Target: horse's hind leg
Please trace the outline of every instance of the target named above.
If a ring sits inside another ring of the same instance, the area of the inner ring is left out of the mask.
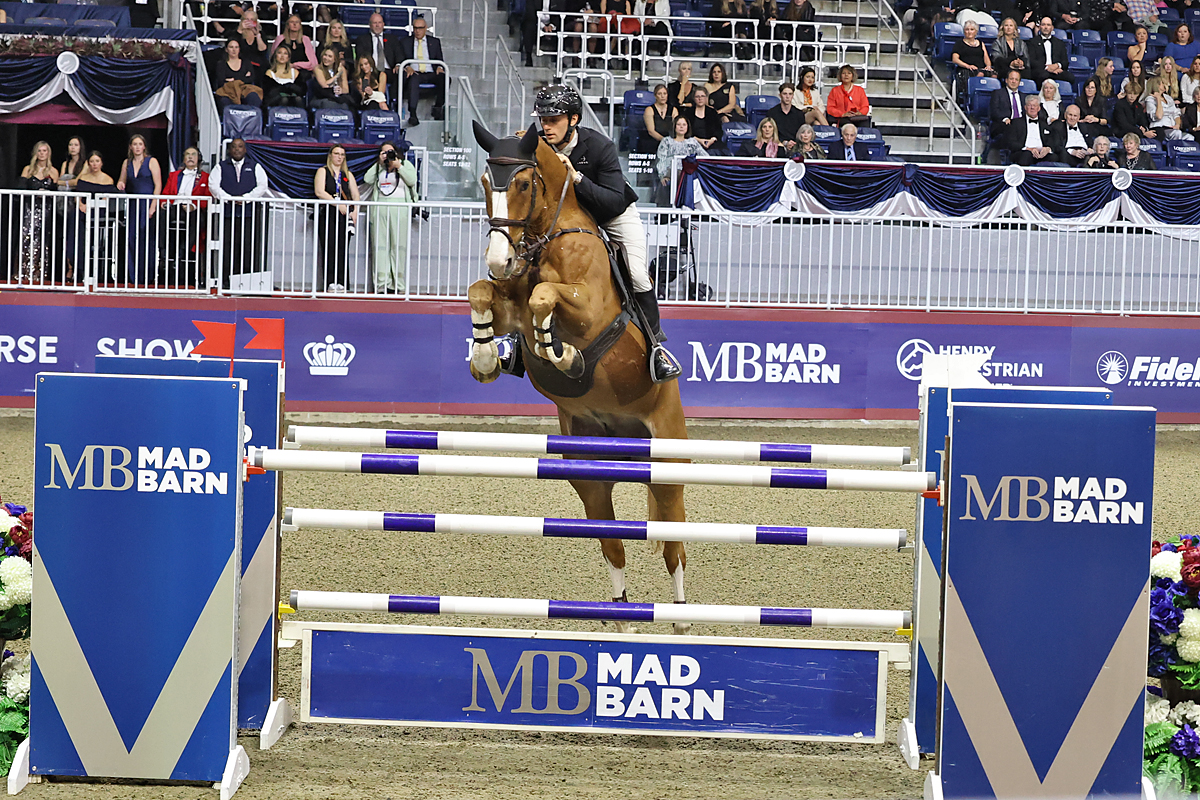
[[[656,485],[649,486],[649,503],[650,519],[685,522],[683,498],[683,485]],[[686,554],[683,542],[663,542],[663,554],[667,570],[672,580],[674,602],[678,604],[685,603],[684,575],[686,564]],[[691,623],[674,623],[675,634],[686,634],[690,631]]]
[[[612,501],[613,484],[590,481],[570,481],[571,484],[583,502],[587,519],[615,519],[615,513]],[[625,549],[622,539],[600,539],[601,550],[609,571],[610,578],[612,582],[612,597],[614,602],[627,602],[627,596],[625,580]],[[633,630],[629,622],[616,621],[615,625],[618,633],[627,633]]]

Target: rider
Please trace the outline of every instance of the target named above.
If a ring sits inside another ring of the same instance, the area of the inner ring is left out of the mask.
[[[582,99],[574,88],[562,85],[551,85],[539,89],[536,95],[533,115],[539,118],[543,136],[567,167],[575,186],[576,199],[605,231],[613,242],[624,249],[634,299],[647,325],[640,325],[652,345],[649,358],[652,381],[662,382],[676,378],[682,373],[681,365],[661,343],[666,339],[661,329],[657,298],[648,274],[645,230],[635,207],[636,194],[624,178],[614,143],[598,131],[579,125],[583,109]]]

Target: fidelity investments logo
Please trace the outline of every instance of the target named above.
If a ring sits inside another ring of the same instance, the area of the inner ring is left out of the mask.
[[[1200,359],[1183,361],[1178,356],[1138,355],[1130,361],[1121,351],[1111,350],[1100,354],[1096,364],[1096,371],[1099,378],[1108,385],[1125,385],[1131,387],[1200,387]]]

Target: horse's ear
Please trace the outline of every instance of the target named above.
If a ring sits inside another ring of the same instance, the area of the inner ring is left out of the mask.
[[[538,125],[535,123],[528,128],[521,140],[520,145],[520,151],[527,156],[531,156],[536,152],[540,136],[539,135]]]
[[[492,152],[498,140],[484,127],[477,121],[473,121],[473,130],[474,136],[478,144],[488,153]]]

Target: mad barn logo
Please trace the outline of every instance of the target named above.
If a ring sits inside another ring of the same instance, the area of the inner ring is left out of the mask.
[[[1167,387],[1194,388],[1200,386],[1200,359],[1183,358],[1179,356],[1155,355],[1137,355],[1130,361],[1121,351],[1109,350],[1100,355],[1096,363],[1096,375],[1107,385],[1124,385],[1130,387]]]

